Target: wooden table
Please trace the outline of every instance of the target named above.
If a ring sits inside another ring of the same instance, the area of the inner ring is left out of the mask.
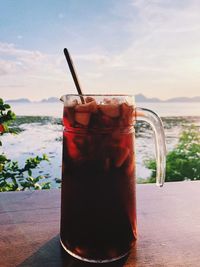
[[[81,262],[64,253],[59,244],[59,228],[60,206],[60,190],[48,190],[29,192],[18,192],[0,193],[0,266],[3,267],[64,267],[91,267],[95,266],[110,267],[120,267],[124,266],[129,267],[152,267],[162,267],[169,266],[174,267],[185,266],[200,267],[200,182],[181,182],[179,183],[167,183],[162,189],[158,188],[154,185],[137,185],[138,223],[139,236],[136,246],[128,257],[120,261],[109,264],[90,264]]]

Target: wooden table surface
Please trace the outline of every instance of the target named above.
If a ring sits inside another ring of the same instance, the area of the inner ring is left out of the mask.
[[[168,183],[162,188],[158,188],[154,185],[137,185],[138,230],[139,234],[137,244],[128,257],[120,261],[109,264],[95,264],[83,263],[74,259],[63,251],[59,243],[60,196],[60,190],[47,190],[30,192],[16,192],[0,193],[0,267],[33,267],[91,267],[95,266],[108,267],[147,267],[162,267],[169,266],[174,267],[185,266],[189,266],[193,267],[200,266],[200,182],[181,182],[179,183]]]

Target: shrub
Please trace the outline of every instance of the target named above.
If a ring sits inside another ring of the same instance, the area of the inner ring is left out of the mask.
[[[46,154],[41,157],[38,156],[26,159],[23,167],[20,167],[17,161],[13,161],[10,159],[8,159],[6,155],[2,153],[0,156],[0,192],[7,191],[16,191],[30,189],[35,189],[33,190],[42,189],[50,189],[50,182],[45,182],[39,183],[44,177],[40,175],[36,177],[32,177],[32,170],[38,167],[42,161],[48,161]],[[10,124],[15,120],[16,116],[11,110],[10,105],[4,103],[4,101],[0,98],[0,136],[4,134],[9,133],[15,134],[19,132],[19,129],[17,128],[10,127]],[[0,141],[0,146],[2,146],[1,139]]]
[[[171,151],[167,154],[166,161],[166,181],[172,181],[195,180],[200,180],[200,132],[197,126],[192,125],[191,127],[183,131],[179,139],[178,145]],[[156,164],[155,160],[150,160],[145,163],[148,168],[152,170],[151,176],[148,180],[148,182],[155,182],[156,168]]]

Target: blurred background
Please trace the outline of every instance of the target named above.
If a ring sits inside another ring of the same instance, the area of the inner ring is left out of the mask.
[[[151,0],[58,0],[36,0],[6,1],[0,0],[0,96],[3,100],[0,105],[1,113],[0,124],[4,125],[9,124],[9,129],[3,131],[0,136],[2,144],[0,148],[1,162],[1,170],[13,171],[4,158],[17,162],[22,170],[27,158],[46,155],[48,159],[35,160],[35,167],[29,173],[25,174],[23,179],[43,177],[34,181],[33,185],[38,184],[40,180],[48,181],[50,187],[59,187],[61,172],[62,138],[62,104],[58,101],[62,94],[77,93],[62,51],[64,47],[68,48],[73,58],[84,93],[104,93],[131,94],[135,95],[137,105],[154,110],[162,117],[166,132],[167,145],[169,156],[167,180],[173,180],[174,167],[180,174],[175,176],[180,180],[199,179],[200,157],[199,131],[200,119],[200,55],[199,51],[200,41],[200,4],[198,0]],[[154,164],[148,160],[153,158],[154,145],[151,130],[143,123],[137,133],[137,172],[138,182],[153,182]],[[180,159],[175,167],[170,166],[170,153]],[[15,113],[17,117],[5,117],[10,109]],[[186,144],[196,144],[186,146],[181,155],[178,149]],[[18,131],[18,135],[9,134],[13,128]]]

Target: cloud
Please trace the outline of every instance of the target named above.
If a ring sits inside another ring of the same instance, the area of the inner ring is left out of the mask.
[[[132,8],[132,16],[129,11],[128,19],[123,26],[129,32],[130,40],[129,44],[118,53],[97,51],[96,53],[77,55],[78,60],[85,60],[90,67],[86,67],[87,73],[101,73],[101,76],[96,75],[97,87],[100,88],[107,86],[111,88],[135,88],[136,92],[143,92],[151,96],[152,92],[156,95],[162,95],[166,97],[170,94],[173,95],[182,95],[184,91],[189,95],[199,94],[200,76],[200,55],[199,51],[200,41],[200,6],[197,1],[192,0],[177,1],[168,0],[168,1],[155,0],[151,1],[145,0],[131,0],[129,8]],[[126,13],[118,8],[114,11],[116,16]],[[92,74],[91,81],[87,81],[86,85],[92,89]]]
[[[12,73],[16,73],[21,69],[21,65],[19,61],[18,63],[16,60],[16,62],[9,60],[5,61],[7,60],[0,60],[0,76],[2,76],[7,75]]]
[[[134,10],[138,15],[138,19],[132,30],[132,41],[129,47],[122,52],[121,56],[128,66],[152,67],[164,69],[173,68],[173,66],[183,68],[183,63],[184,61],[189,68],[190,61],[199,56],[200,34],[200,5],[196,5],[197,1],[183,1],[184,4],[178,6],[174,4],[175,1],[154,1],[136,0],[132,2]],[[180,71],[177,67],[176,71]]]
[[[189,62],[199,56],[200,34],[200,6],[195,0],[183,0],[182,3],[170,0],[165,1],[161,0],[131,0],[132,18],[129,13],[129,18],[124,26],[124,29],[128,30],[131,37],[131,41],[124,49],[117,53],[107,52],[102,53],[101,51],[96,53],[76,55],[76,60],[85,61],[96,64],[104,69],[109,68],[118,68],[144,71],[149,69],[152,71],[166,71],[179,65],[181,67],[184,61],[189,68]],[[124,12],[118,8],[115,13],[116,15],[120,15]]]
[[[12,57],[12,61],[14,62],[18,61],[19,62],[28,62],[33,63],[37,61],[40,61],[45,58],[45,55],[38,51],[34,51],[24,50],[16,48],[14,44],[2,43],[0,43],[0,56],[5,58],[8,57]]]
[[[199,30],[200,26],[199,25],[199,19],[200,21],[199,15],[200,7],[198,2],[194,0],[173,1],[173,0],[164,1],[158,0],[159,1],[137,0],[132,1],[133,6],[137,11],[139,15],[140,23],[141,24],[146,27],[147,31],[151,30],[169,32],[185,32]]]
[[[84,75],[89,79],[97,79],[102,78],[103,74],[102,73],[94,72],[88,72]]]
[[[74,59],[81,60],[91,62],[98,64],[105,64],[110,62],[110,57],[105,55],[99,54],[95,54],[91,53],[89,54],[79,54],[75,55]]]
[[[14,44],[2,43],[1,41],[0,46],[0,91],[1,97],[8,98],[24,97],[28,97],[32,99],[39,99],[47,97],[48,95],[52,96],[56,95],[58,97],[64,93],[66,87],[71,81],[69,75],[66,75],[66,63],[63,56],[57,55],[46,54],[39,51],[34,51],[22,49],[17,48]],[[69,93],[70,92],[71,88],[68,88]]]
[[[42,53],[39,51],[34,51],[19,49],[13,44],[4,43],[0,43],[0,58],[2,58],[0,62],[0,75],[36,75],[40,76],[45,75],[45,76],[50,75],[52,76],[53,74],[57,75],[58,73],[61,75],[65,73],[61,69],[61,57],[54,55],[50,55]]]
[[[91,53],[88,53],[88,49],[80,45],[79,53],[72,54],[75,65],[86,92],[91,88],[91,92],[101,92],[102,88],[109,88],[110,91],[121,90],[127,88],[131,94],[134,87],[134,93],[142,92],[150,96],[164,97],[182,95],[183,91],[190,95],[195,95],[199,92],[200,78],[200,54],[199,50],[200,44],[200,6],[198,0],[185,0],[181,1],[165,0],[127,0],[126,5],[120,1],[113,7],[112,14],[117,20],[116,24],[108,24],[114,27],[122,22],[124,23],[119,28],[112,30],[120,36],[125,31],[128,36],[129,41],[123,44],[123,37],[119,38],[119,45],[120,49],[107,49],[112,47],[106,43],[107,40],[102,39],[101,43],[94,43],[93,49],[90,49]],[[65,86],[65,84],[73,83],[67,64],[62,53],[55,55],[46,54],[39,51],[34,51],[19,49],[14,44],[0,43],[0,73],[1,77],[11,75],[15,75],[19,81],[24,79],[28,82],[32,82],[35,86],[39,85],[48,87],[55,86]],[[103,27],[109,27],[106,23]],[[77,33],[77,43],[79,41]],[[112,45],[118,45],[114,43],[115,38]]]

